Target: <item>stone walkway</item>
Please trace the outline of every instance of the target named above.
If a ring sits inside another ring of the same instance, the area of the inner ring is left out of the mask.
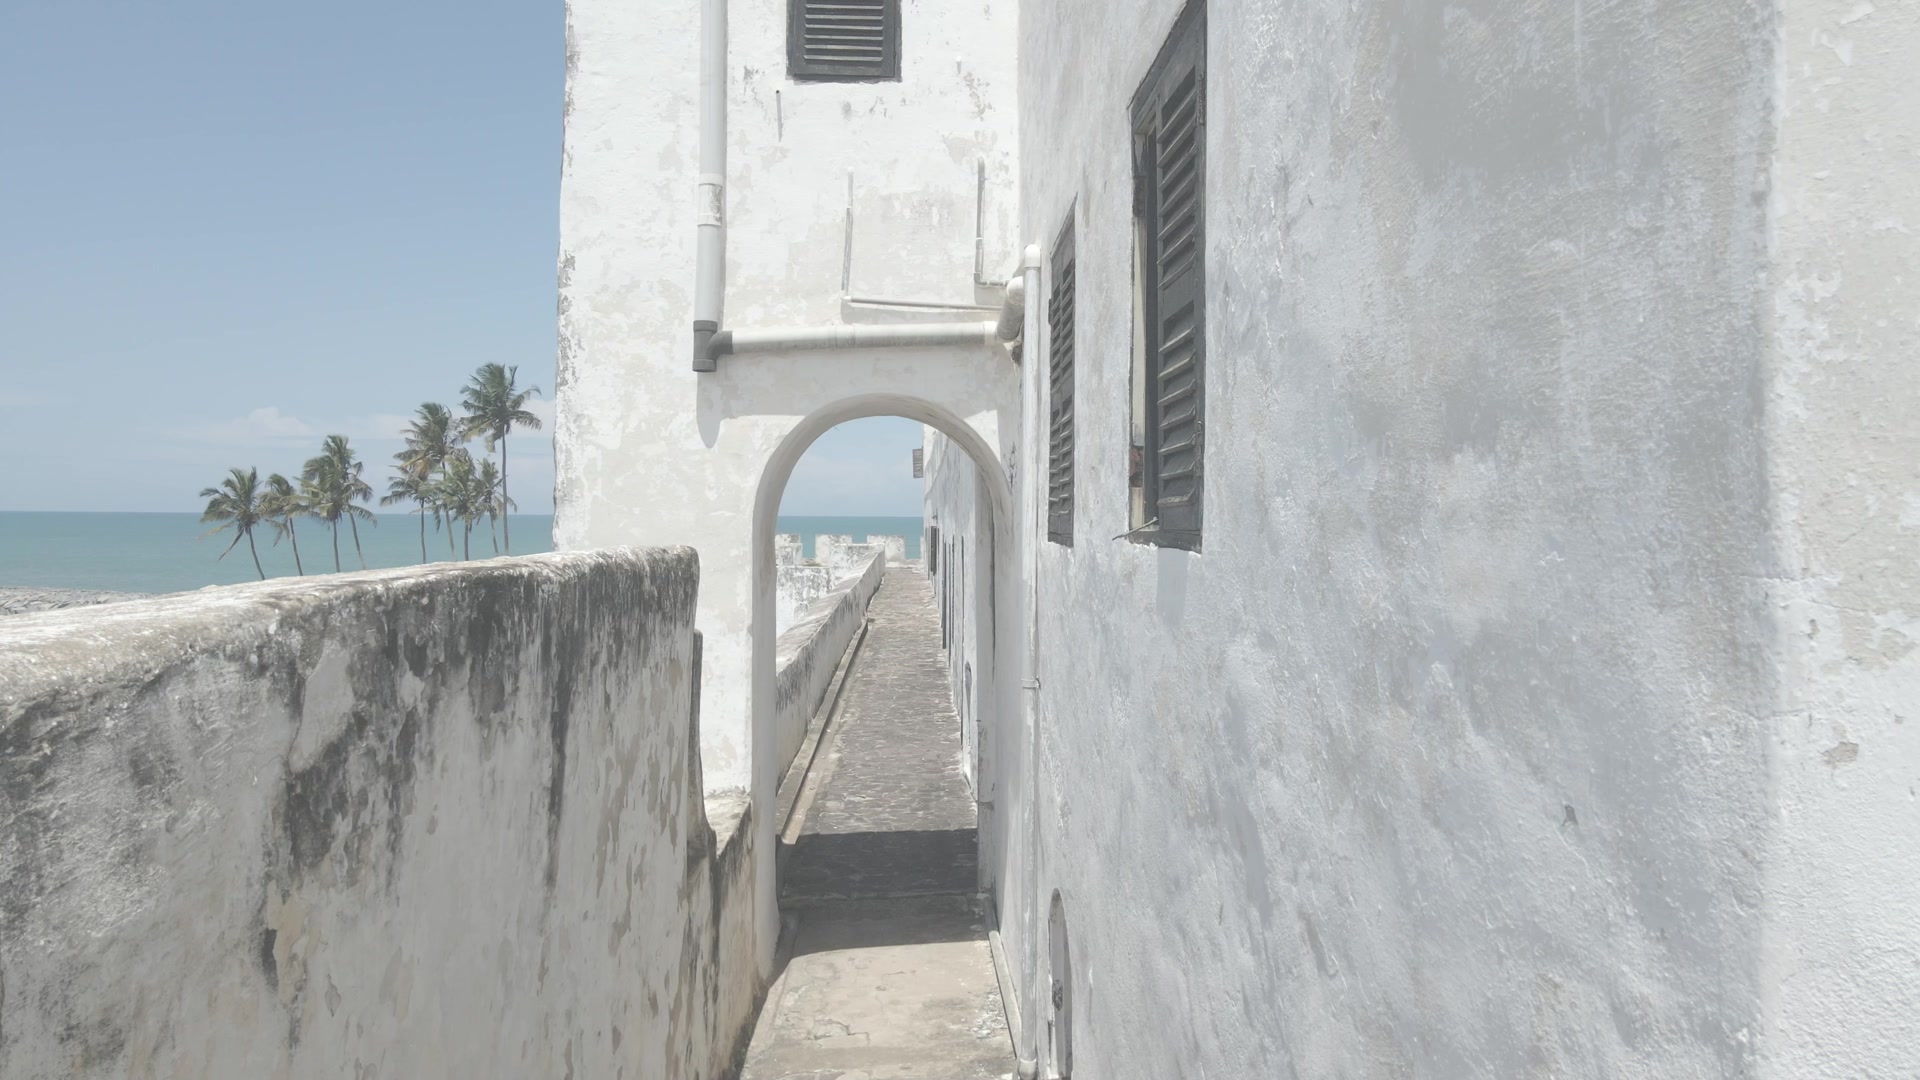
[[[952,704],[931,587],[917,567],[890,567],[868,610],[873,624],[847,684],[831,745],[814,767],[820,776],[801,834],[786,858],[780,895],[788,924],[784,968],[771,988],[744,1065],[743,1080],[993,1080],[1013,1074],[1011,1048],[978,899],[975,809],[960,767],[959,721]]]

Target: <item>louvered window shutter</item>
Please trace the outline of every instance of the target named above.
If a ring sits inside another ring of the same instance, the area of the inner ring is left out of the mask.
[[[1195,4],[1170,42],[1140,111],[1143,130],[1141,170],[1145,182],[1150,314],[1148,353],[1146,478],[1149,515],[1157,520],[1156,531],[1181,546],[1197,546],[1201,527],[1204,437],[1204,162],[1205,32],[1204,9]]]
[[[1073,529],[1075,422],[1074,418],[1075,290],[1074,226],[1070,217],[1053,250],[1051,265],[1051,284],[1048,308],[1049,408],[1048,536],[1051,540],[1071,546]]]
[[[789,75],[797,81],[877,81],[899,79],[900,0],[789,0]]]

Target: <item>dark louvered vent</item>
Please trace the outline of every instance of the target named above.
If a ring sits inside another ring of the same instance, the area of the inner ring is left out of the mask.
[[[1048,314],[1049,334],[1049,420],[1048,537],[1054,541],[1071,546],[1073,529],[1075,424],[1074,420],[1075,288],[1074,230],[1071,214],[1053,250]]]
[[[797,81],[870,81],[899,79],[899,0],[789,0],[789,75]]]
[[[1205,30],[1204,7],[1197,1],[1183,14],[1134,107],[1141,157],[1137,167],[1142,185],[1141,224],[1147,247],[1145,292],[1148,300],[1146,498],[1158,540],[1184,547],[1198,547],[1201,526],[1204,372],[1204,194]]]

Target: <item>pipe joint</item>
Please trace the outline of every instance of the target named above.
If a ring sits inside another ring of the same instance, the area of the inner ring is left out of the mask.
[[[717,370],[717,358],[712,351],[712,343],[718,332],[718,324],[710,320],[696,320],[693,327],[692,369],[697,372],[712,372]]]

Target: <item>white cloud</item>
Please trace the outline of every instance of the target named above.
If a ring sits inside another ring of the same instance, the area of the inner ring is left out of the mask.
[[[209,422],[169,429],[169,434],[186,441],[208,443],[253,445],[311,438],[317,434],[316,429],[297,417],[284,413],[276,406],[266,406],[252,410],[240,418]]]

